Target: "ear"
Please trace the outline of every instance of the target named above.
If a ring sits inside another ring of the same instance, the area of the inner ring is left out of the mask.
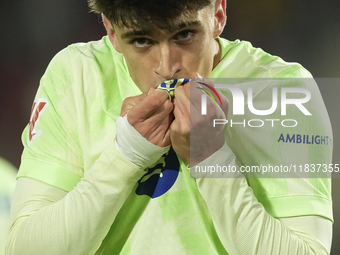
[[[106,18],[104,14],[102,14],[102,19],[107,32],[108,37],[111,43],[117,52],[121,53],[121,51],[117,43],[116,35],[114,31],[113,27],[110,21]]]
[[[222,32],[224,28],[226,21],[227,18],[226,13],[226,0],[216,0],[215,6],[214,23],[214,38],[218,37]]]

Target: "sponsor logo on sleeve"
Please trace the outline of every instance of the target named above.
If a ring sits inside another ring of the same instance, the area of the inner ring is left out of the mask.
[[[47,100],[48,99],[41,98],[37,98],[34,102],[31,113],[29,123],[29,129],[28,142],[28,146],[30,146],[34,140],[42,134],[42,130],[41,130],[37,128],[37,123],[38,125],[41,116],[48,106],[49,104]]]
[[[278,141],[278,142],[287,143],[306,144],[325,145],[332,145],[332,138],[328,136],[323,135],[295,134],[287,134],[281,133],[279,138]]]

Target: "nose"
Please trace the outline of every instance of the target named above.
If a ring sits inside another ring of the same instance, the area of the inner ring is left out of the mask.
[[[176,78],[176,74],[180,72],[182,68],[181,63],[181,57],[179,53],[175,48],[176,47],[167,43],[163,43],[165,44],[158,44],[159,48],[158,55],[156,61],[155,67],[153,68],[154,72],[160,76],[163,79],[167,80]]]

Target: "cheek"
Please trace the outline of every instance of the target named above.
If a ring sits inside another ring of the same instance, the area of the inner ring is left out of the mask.
[[[134,59],[125,62],[127,62],[128,69],[131,75],[135,76],[136,74],[137,76],[141,73],[143,73],[142,70],[144,66],[143,61],[140,59],[133,60]]]
[[[148,85],[146,85],[150,83],[150,78],[152,74],[152,69],[147,61],[145,61],[145,58],[137,58],[139,57],[129,58],[127,55],[125,58],[128,69],[131,77],[135,83],[139,88],[142,92],[147,92],[149,89]]]
[[[209,55],[211,54],[211,45],[209,44],[209,40],[206,36],[202,41],[200,45],[200,56],[201,58],[205,58]]]
[[[204,57],[206,53],[205,42],[199,39],[197,39],[191,47],[187,49],[183,49],[181,53],[179,54],[183,56],[182,58],[184,61],[185,65],[194,66],[198,66]]]
[[[210,72],[207,71],[211,71],[213,62],[212,45],[210,44],[210,40],[207,38],[200,38],[202,39],[197,42],[195,49],[190,55],[191,55],[191,59],[189,60],[187,64],[191,70],[195,72],[199,72],[199,74],[205,77],[209,76]]]

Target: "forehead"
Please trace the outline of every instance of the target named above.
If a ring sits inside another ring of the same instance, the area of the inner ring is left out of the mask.
[[[126,26],[122,24],[118,25],[114,25],[115,31],[121,34],[122,39],[132,36],[151,34],[161,31],[165,33],[173,33],[179,30],[183,29],[187,27],[195,27],[202,26],[209,21],[207,21],[208,16],[211,12],[210,11],[211,8],[208,6],[194,12],[184,12],[176,18],[163,23],[163,24],[159,21],[155,22],[146,20],[137,24],[137,22],[132,22]]]

